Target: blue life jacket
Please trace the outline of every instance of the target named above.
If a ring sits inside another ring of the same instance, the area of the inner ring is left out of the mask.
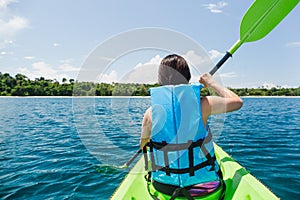
[[[201,183],[219,180],[218,172],[219,167],[214,154],[214,150],[210,132],[208,127],[204,127],[202,116],[200,96],[200,91],[204,86],[201,84],[184,84],[173,86],[168,85],[150,89],[152,112],[152,136],[149,144],[152,169],[152,179],[160,183],[184,187]]]

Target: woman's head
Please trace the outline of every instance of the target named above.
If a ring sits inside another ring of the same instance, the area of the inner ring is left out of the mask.
[[[183,57],[180,56],[175,54],[174,54],[166,56],[162,61],[161,61],[158,72],[158,81],[160,85],[172,85],[185,84],[189,83],[191,76],[189,67],[186,61]]]

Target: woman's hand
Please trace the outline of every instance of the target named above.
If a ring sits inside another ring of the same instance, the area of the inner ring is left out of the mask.
[[[202,74],[200,77],[199,82],[203,84],[205,88],[206,87],[209,87],[215,83],[216,82],[213,78],[209,73],[204,73],[206,74]]]

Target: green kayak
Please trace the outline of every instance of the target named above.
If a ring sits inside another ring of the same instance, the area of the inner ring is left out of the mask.
[[[226,187],[225,195],[224,200],[230,200],[234,199],[239,200],[248,200],[252,199],[257,200],[263,199],[268,200],[279,199],[265,186],[253,176],[249,172],[230,157],[227,153],[222,150],[222,148],[215,144],[215,153],[218,162],[223,173],[223,176]],[[123,181],[114,193],[111,198],[111,200],[151,200],[152,198],[148,192],[147,183],[144,177],[147,173],[144,169],[144,161],[142,157],[136,164]],[[212,194],[205,196],[194,198],[197,199],[216,199],[216,195],[217,197],[222,190],[217,190]],[[168,196],[157,192],[156,195],[158,195],[159,199],[168,199]],[[153,187],[149,189],[154,191]],[[185,199],[183,198],[175,198],[178,199]]]

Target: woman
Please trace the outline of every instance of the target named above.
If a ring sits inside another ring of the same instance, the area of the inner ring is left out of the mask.
[[[152,167],[152,182],[154,187],[159,191],[173,196],[174,197],[179,195],[190,196],[196,196],[208,194],[218,189],[221,184],[221,176],[218,164],[215,159],[212,141],[209,129],[207,123],[208,117],[213,114],[225,113],[240,109],[243,103],[240,97],[225,87],[215,81],[212,76],[208,73],[203,74],[198,81],[204,85],[192,85],[188,84],[191,77],[189,67],[185,59],[180,56],[173,54],[165,57],[160,63],[158,75],[158,81],[161,87],[151,89],[151,107],[145,112],[142,124],[142,130],[140,143],[141,149],[146,145],[150,147]],[[212,96],[200,97],[200,91],[203,86],[212,88],[219,96]],[[185,191],[190,192],[187,195]]]

